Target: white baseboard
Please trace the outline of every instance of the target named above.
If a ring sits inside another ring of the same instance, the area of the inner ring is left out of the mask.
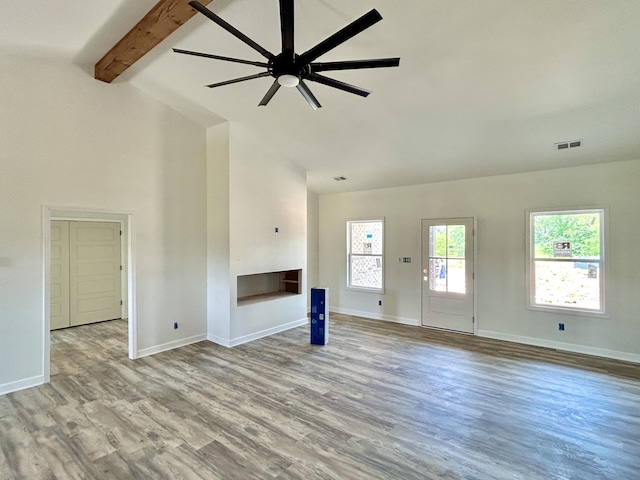
[[[147,356],[185,346],[202,341],[207,339],[207,334],[201,334],[194,336],[176,340],[171,342],[143,349],[137,351],[137,355],[136,358]]]
[[[232,345],[230,345],[230,340],[225,338],[214,335],[208,334],[207,336],[207,340],[209,341],[228,348]]]
[[[420,326],[421,324],[419,319],[414,319],[387,315],[377,314],[370,312],[359,311],[339,308],[330,307],[330,312],[361,317],[370,319],[381,320],[396,323],[414,326]]]
[[[41,385],[44,383],[44,375],[39,375],[37,376],[5,384],[0,385],[0,395],[3,395],[17,391]]]
[[[520,336],[485,330],[478,330],[477,335],[483,337],[530,345],[543,347],[572,352],[626,361],[636,363],[640,363],[640,355],[631,353],[617,351],[595,347],[585,346],[530,337]]]
[[[299,320],[298,320],[250,334],[233,339],[227,339],[213,335],[208,335],[207,339],[212,342],[229,348],[233,347],[268,336],[278,333],[307,324],[309,319],[304,318]]]
[[[640,363],[640,355],[632,353],[616,351],[602,348],[585,346],[568,343],[547,340],[531,337],[520,336],[485,330],[478,330],[477,336],[517,343],[550,348],[565,351],[590,355],[636,363]],[[330,307],[330,312],[355,316],[371,319],[380,320],[409,325],[414,326],[421,326],[420,319],[414,319],[384,315],[361,311],[339,308]]]

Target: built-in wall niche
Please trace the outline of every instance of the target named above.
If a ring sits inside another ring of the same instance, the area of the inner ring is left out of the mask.
[[[292,270],[237,276],[237,302],[238,306],[271,300],[285,296],[296,295],[301,294],[302,284],[302,269]]]

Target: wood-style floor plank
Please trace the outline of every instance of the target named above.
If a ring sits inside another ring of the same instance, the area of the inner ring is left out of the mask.
[[[324,346],[309,345],[307,325],[231,349],[204,342],[133,361],[127,358],[127,322],[115,321],[52,332],[52,383],[0,397],[0,479],[272,479],[277,480],[308,479],[527,479],[631,480],[640,478],[640,365],[451,333],[332,314],[331,342]]]

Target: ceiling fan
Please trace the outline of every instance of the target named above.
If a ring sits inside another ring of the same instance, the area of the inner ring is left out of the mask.
[[[281,86],[296,87],[309,104],[314,110],[322,107],[306,84],[305,80],[322,84],[364,97],[368,96],[371,92],[362,88],[322,75],[318,72],[399,66],[400,58],[389,58],[327,62],[314,62],[319,57],[383,19],[375,8],[300,55],[296,54],[294,48],[294,0],[279,0],[282,44],[282,52],[276,56],[258,44],[197,1],[190,1],[189,5],[265,57],[268,62],[258,62],[174,48],[173,52],[267,68],[265,72],[211,84],[205,86],[212,88],[264,77],[271,76],[275,78],[274,82],[260,102],[258,106],[266,106]]]

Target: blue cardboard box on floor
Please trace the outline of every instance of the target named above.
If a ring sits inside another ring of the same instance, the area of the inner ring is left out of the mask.
[[[328,288],[311,288],[311,322],[310,333],[311,339],[310,343],[316,345],[327,345],[329,333]]]

